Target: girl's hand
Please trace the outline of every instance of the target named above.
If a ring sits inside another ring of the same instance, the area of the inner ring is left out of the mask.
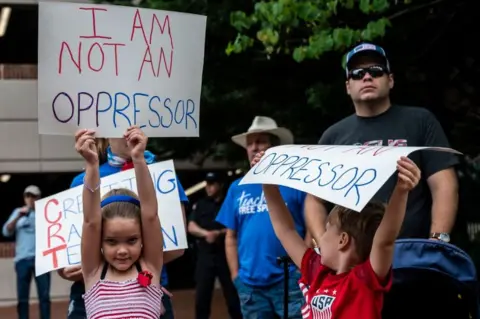
[[[128,128],[124,135],[125,140],[126,139],[132,160],[138,160],[144,158],[144,152],[145,152],[148,139],[141,129],[136,126],[131,126],[133,127]]]
[[[83,129],[76,132],[75,137],[75,148],[78,153],[83,157],[88,164],[98,164],[99,158],[96,146],[95,137],[95,131],[93,130]]]
[[[417,186],[420,180],[421,176],[421,172],[417,165],[410,159],[406,157],[402,157],[397,161],[398,179],[397,186],[402,190],[406,191],[410,191]]]
[[[265,153],[264,151],[260,151],[262,152],[258,152],[255,156],[251,162],[251,167],[252,167],[258,163],[261,159]]]

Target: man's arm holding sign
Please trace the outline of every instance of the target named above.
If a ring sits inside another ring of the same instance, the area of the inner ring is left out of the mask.
[[[397,184],[390,199],[381,222],[375,234],[370,255],[370,263],[375,273],[380,279],[384,279],[389,273],[393,261],[394,245],[401,228],[405,216],[408,197],[408,193],[417,185],[420,179],[421,175],[420,171],[413,161],[406,157],[402,157],[397,163],[398,177]]]
[[[101,264],[102,259],[100,250],[98,248],[101,244],[101,231],[102,219],[100,205],[100,188],[99,163],[98,154],[95,145],[94,131],[90,130],[81,130],[76,133],[75,138],[76,143],[75,147],[77,151],[85,159],[86,165],[86,170],[82,195],[83,209],[83,219],[81,247],[82,265],[82,272],[86,280],[95,275]]]

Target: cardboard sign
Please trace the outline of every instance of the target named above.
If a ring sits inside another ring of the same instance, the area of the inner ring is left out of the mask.
[[[39,2],[38,84],[39,134],[71,135],[80,128],[95,129],[98,137],[122,137],[126,129],[133,125],[140,126],[148,137],[199,137],[200,98],[202,79],[206,25],[206,16],[120,6],[47,2]]]
[[[249,170],[239,184],[272,184],[286,186],[306,192],[328,201],[351,209],[360,212],[396,170],[397,162],[401,156],[407,156],[413,152],[421,150],[429,150],[449,152],[461,154],[457,151],[446,148],[422,147],[393,147],[371,146],[293,145],[285,145],[268,149],[260,162]]]
[[[40,275],[50,271],[81,263],[81,242],[83,219],[82,194],[84,186],[82,185],[48,197],[35,201],[36,249],[36,276]],[[164,241],[164,251],[183,249],[187,248],[187,240],[173,161],[171,160],[148,165],[157,194],[159,213]],[[133,169],[101,178],[101,196],[112,189],[119,188],[126,188],[137,193],[135,173]],[[100,249],[100,247],[92,247],[92,249]]]

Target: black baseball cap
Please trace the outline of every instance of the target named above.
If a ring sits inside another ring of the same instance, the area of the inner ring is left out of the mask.
[[[385,50],[381,47],[377,45],[369,43],[362,43],[357,46],[347,53],[346,58],[346,73],[347,77],[351,67],[351,62],[352,58],[361,54],[368,54],[379,57],[382,61],[388,72],[390,72],[390,65],[388,60],[386,54]]]
[[[221,180],[220,176],[216,173],[212,172],[208,172],[206,175],[205,180],[207,183],[221,182]]]

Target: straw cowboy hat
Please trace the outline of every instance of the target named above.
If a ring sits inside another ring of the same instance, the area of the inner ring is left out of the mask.
[[[280,144],[293,144],[294,140],[294,137],[291,131],[286,128],[278,127],[276,121],[269,117],[260,116],[256,116],[253,121],[247,132],[233,136],[232,139],[233,142],[245,148],[246,148],[247,144],[246,139],[247,135],[254,133],[268,133],[276,136],[280,139]]]

